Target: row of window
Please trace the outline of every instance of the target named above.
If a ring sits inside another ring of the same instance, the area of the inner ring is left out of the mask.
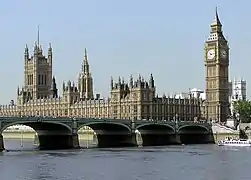
[[[47,75],[38,75],[38,85],[45,85],[46,87],[47,83]]]
[[[47,85],[47,75],[38,75],[38,85]],[[27,76],[27,81],[28,85],[34,85],[34,75],[32,74],[28,75]]]
[[[34,82],[33,78],[33,74],[29,75],[27,75],[27,79],[28,83],[27,81],[28,85],[33,85],[34,84],[33,80]]]

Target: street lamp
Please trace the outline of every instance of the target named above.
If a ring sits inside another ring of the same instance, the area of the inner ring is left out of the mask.
[[[200,101],[200,92],[197,92],[197,102],[198,100],[197,104],[198,102],[197,106],[198,106],[196,110],[197,116],[199,121],[200,121],[201,113],[201,109],[200,104],[201,106]]]
[[[218,122],[221,122],[220,115],[221,107],[220,106],[221,104],[219,102],[218,107],[217,115],[218,117],[217,118]]]
[[[208,120],[208,104],[206,105],[207,111],[206,109],[207,113],[207,122]]]

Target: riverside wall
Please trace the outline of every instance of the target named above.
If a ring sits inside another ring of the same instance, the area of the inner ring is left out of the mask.
[[[7,131],[9,132],[3,132],[2,134],[4,139],[21,139],[21,138],[25,140],[25,139],[30,140],[30,139],[34,139],[36,133],[34,132],[19,132],[11,131],[13,132]],[[92,141],[94,138],[94,133],[92,132],[84,133],[86,132],[79,132],[78,134],[79,140],[87,140]]]

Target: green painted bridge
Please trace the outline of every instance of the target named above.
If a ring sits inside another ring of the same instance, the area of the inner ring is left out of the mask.
[[[98,142],[98,147],[122,147],[137,146],[136,133],[137,131],[141,136],[143,146],[156,146],[176,144],[188,144],[209,143],[213,143],[214,141],[212,133],[211,124],[207,123],[198,123],[187,121],[174,122],[162,120],[158,120],[154,121],[150,120],[126,120],[98,118],[85,118],[51,117],[0,117],[0,134],[8,127],[19,124],[25,125],[31,127],[37,132],[41,149],[63,149],[78,148],[79,146],[78,133],[77,135],[78,130],[84,126],[87,126],[94,130],[97,136]],[[4,149],[3,139],[1,134],[0,142],[0,150]]]

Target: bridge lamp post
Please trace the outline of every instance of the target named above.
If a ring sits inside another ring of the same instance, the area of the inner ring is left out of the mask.
[[[162,102],[162,108],[163,112],[162,110],[163,117],[162,115],[162,120],[166,120],[165,117],[165,103]],[[164,102],[165,102],[165,101],[164,100]]]
[[[208,104],[206,102],[206,118],[207,122],[209,117],[208,116]]]
[[[200,104],[201,106],[200,101],[200,92],[197,92],[197,99],[198,103],[197,101],[198,105],[196,111],[198,118],[199,122],[200,120],[201,113],[200,109],[201,111]]]
[[[221,104],[219,102],[218,107],[218,113],[217,111],[218,115],[218,118],[217,116],[218,122],[221,122],[220,116],[220,112],[221,108],[220,109]]]

